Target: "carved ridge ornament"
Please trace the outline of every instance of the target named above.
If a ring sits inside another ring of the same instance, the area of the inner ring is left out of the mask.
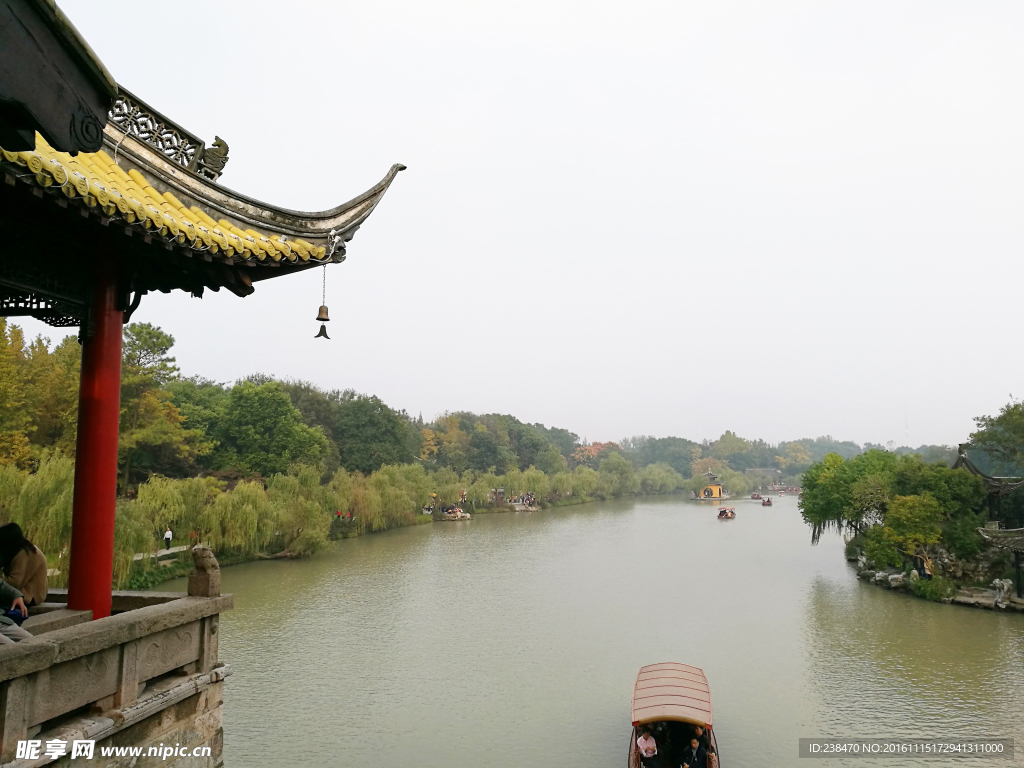
[[[110,112],[110,121],[124,132],[158,149],[165,157],[187,168],[192,168],[200,146],[174,128],[167,126],[159,116],[148,111],[121,94],[116,100]]]

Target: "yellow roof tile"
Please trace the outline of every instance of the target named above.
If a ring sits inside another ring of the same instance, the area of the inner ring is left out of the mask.
[[[224,218],[216,218],[201,207],[182,201],[170,191],[160,192],[167,180],[146,177],[147,166],[122,168],[105,150],[71,156],[50,146],[37,134],[35,151],[11,152],[0,147],[0,161],[25,166],[34,175],[37,185],[58,189],[68,198],[79,199],[90,207],[100,207],[106,216],[119,217],[127,223],[147,230],[148,234],[158,234],[168,242],[189,249],[219,253],[254,264],[259,263],[275,266],[281,262],[301,264],[330,258],[325,247],[301,238],[261,232],[245,226],[246,220],[240,217],[237,223]],[[381,194],[396,171],[405,166],[395,166],[386,182],[379,186]],[[176,188],[179,193],[188,194],[185,187]],[[363,197],[352,201],[353,208]]]

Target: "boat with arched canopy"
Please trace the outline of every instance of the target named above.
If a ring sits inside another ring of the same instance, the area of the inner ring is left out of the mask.
[[[633,725],[627,764],[628,768],[643,768],[637,740],[644,727],[649,728],[653,734],[663,734],[658,746],[661,764],[670,765],[667,759],[673,757],[685,740],[687,744],[698,726],[704,730],[708,751],[717,755],[719,768],[721,768],[721,759],[712,723],[712,706],[709,686],[704,672],[699,668],[679,663],[667,662],[642,667],[638,673],[633,692],[631,712]]]

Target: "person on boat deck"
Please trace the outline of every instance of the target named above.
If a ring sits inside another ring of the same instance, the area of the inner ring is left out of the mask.
[[[697,738],[693,737],[690,741],[690,745],[683,751],[682,760],[682,764],[683,768],[706,768],[707,759],[707,753],[705,749]]]
[[[642,764],[646,767],[657,767],[659,764],[657,760],[657,745],[655,740],[651,735],[649,728],[643,728],[641,735],[637,740],[637,745],[640,751],[641,759]]]
[[[0,567],[7,582],[22,594],[26,606],[38,605],[45,601],[48,592],[47,579],[47,564],[45,555],[29,541],[25,537],[19,525],[15,523],[9,523],[0,527]]]

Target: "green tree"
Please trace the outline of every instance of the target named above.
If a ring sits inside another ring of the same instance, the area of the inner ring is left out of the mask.
[[[210,452],[213,447],[200,430],[188,430],[184,425],[185,420],[172,401],[172,395],[162,388],[177,376],[177,369],[169,352],[174,342],[173,337],[149,324],[131,324],[124,331],[122,361],[119,460],[122,470],[122,489],[126,492],[133,479],[133,470],[137,475],[157,472],[181,475],[191,473],[191,464],[196,457]]]
[[[639,488],[639,480],[636,478],[632,464],[618,452],[613,452],[600,461],[598,473],[605,482],[606,492],[613,496],[621,496],[635,493]]]
[[[220,432],[219,468],[235,467],[245,472],[258,473],[264,476],[285,472],[291,464],[318,464],[328,451],[327,439],[320,428],[307,426],[280,384],[272,381],[258,386],[250,381],[243,381],[231,389]]]
[[[1001,409],[998,416],[980,416],[975,418],[976,431],[970,435],[971,444],[998,460],[1015,467],[1024,467],[1024,402],[1013,400]]]
[[[23,336],[20,327],[7,325],[6,319],[0,317],[0,464],[13,464],[19,466],[26,466],[30,458],[29,440],[28,436],[31,425],[31,415],[26,407],[27,393],[25,385],[26,359]]]
[[[812,527],[812,542],[817,542],[823,532],[830,528],[860,531],[869,524],[878,511],[873,505],[881,501],[893,481],[897,462],[897,455],[884,451],[872,450],[847,460],[837,454],[829,454],[809,467],[803,474],[803,490],[800,508],[804,519]]]
[[[50,352],[47,339],[37,338],[30,347],[26,382],[32,395],[27,404],[31,414],[33,427],[29,435],[31,442],[38,446],[55,448],[70,456],[74,455],[76,448],[77,417],[81,362],[81,348],[74,336],[67,336]]]
[[[416,430],[405,415],[390,408],[377,397],[358,394],[351,390],[347,390],[339,396],[333,437],[338,446],[342,466],[351,471],[357,471],[368,474],[385,465],[406,463],[416,455],[414,447],[410,445],[411,434]]]
[[[554,444],[548,443],[537,452],[536,459],[536,466],[545,473],[550,476],[568,470],[568,465],[566,459]]]
[[[930,493],[914,496],[896,496],[891,500],[882,525],[871,528],[865,539],[865,553],[878,564],[900,566],[906,558],[922,552],[929,546],[939,542],[942,532],[941,523],[944,517],[942,507]]]
[[[750,447],[750,442],[739,437],[734,433],[727,430],[723,434],[712,446],[712,455],[717,458],[721,459],[725,459],[731,455],[745,453]]]

